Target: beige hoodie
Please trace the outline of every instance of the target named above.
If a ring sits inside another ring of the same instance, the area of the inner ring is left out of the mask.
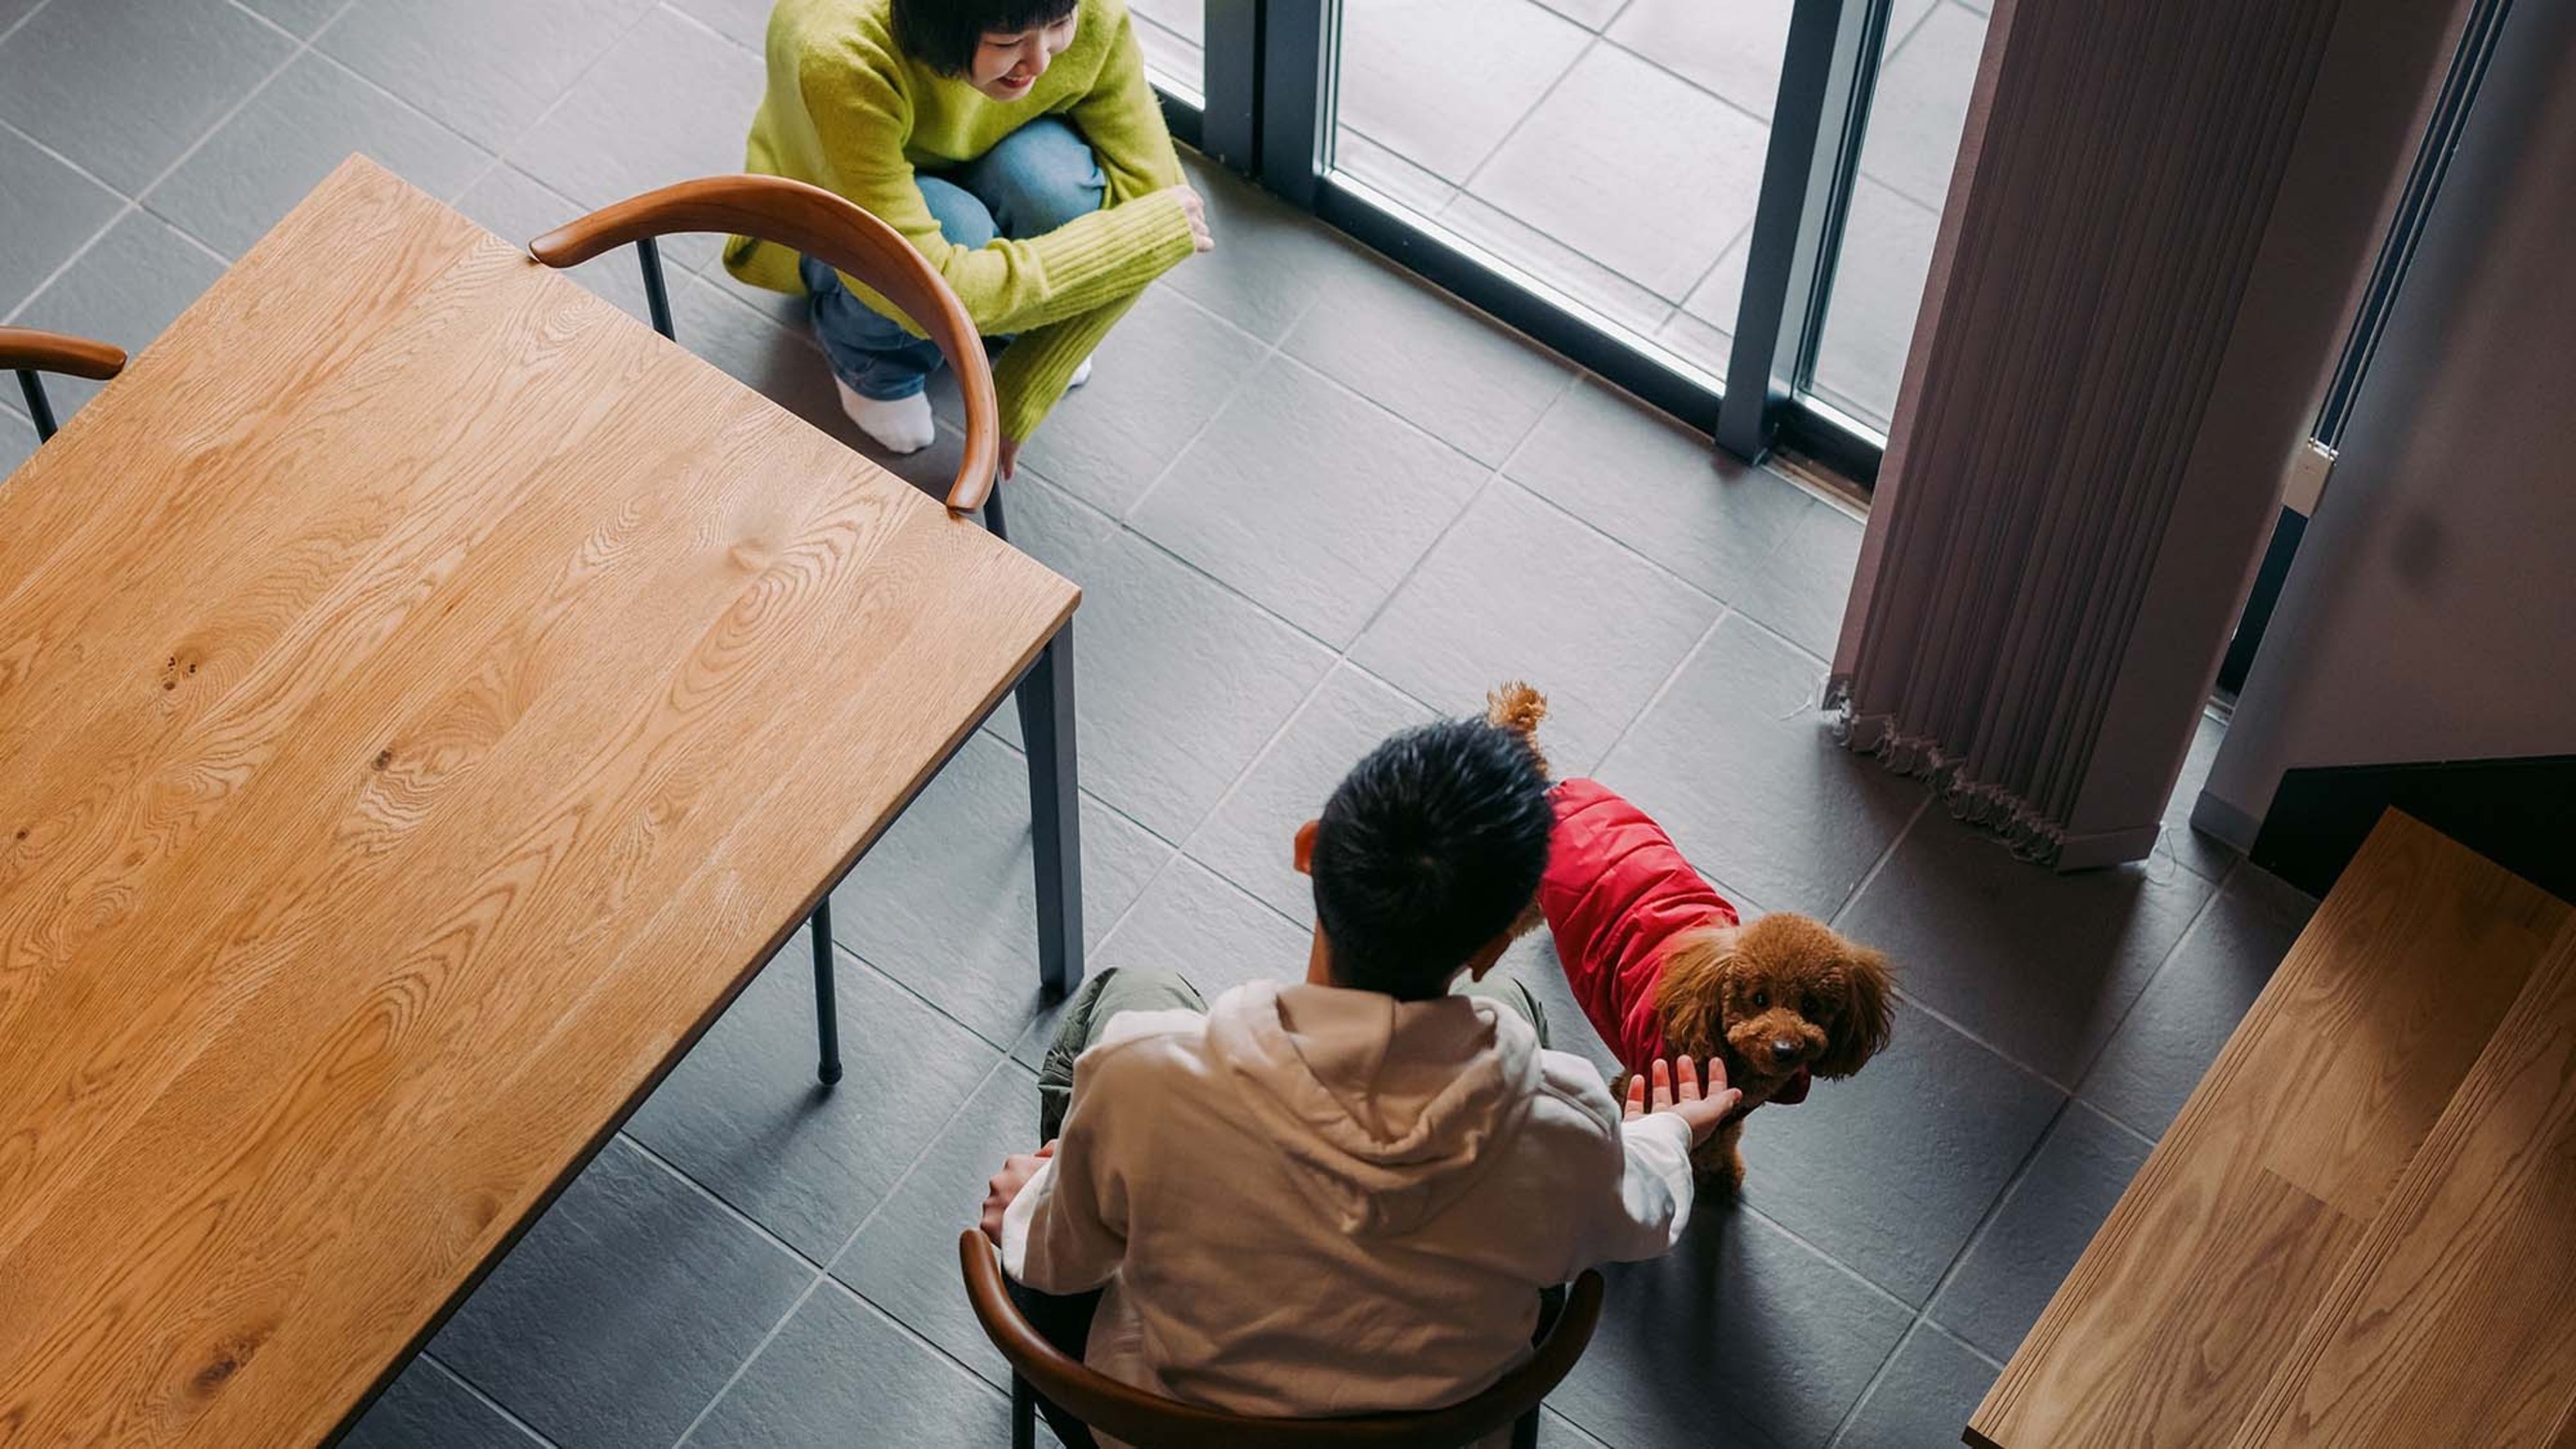
[[[1319,1416],[1436,1407],[1473,1395],[1527,1356],[1541,1290],[1599,1262],[1658,1256],[1678,1238],[1692,1202],[1687,1127],[1668,1113],[1625,1125],[1597,1069],[1580,1057],[1541,1049],[1521,1016],[1470,996],[1407,1004],[1378,993],[1260,982],[1225,992],[1206,1015],[1185,1011],[1121,1013],[1076,1066],[1074,1099],[1056,1155],[1027,1185],[1004,1218],[1004,1267],[1042,1292],[1107,1289],[1084,1356],[1100,1372],[1158,1394],[1250,1414]]]

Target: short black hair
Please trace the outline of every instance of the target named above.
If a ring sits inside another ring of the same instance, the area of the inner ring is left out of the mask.
[[[942,75],[954,77],[966,74],[985,34],[1019,32],[1056,23],[1078,10],[1080,0],[892,0],[891,16],[894,38],[901,49]]]
[[[1477,950],[1507,930],[1532,900],[1546,866],[1554,816],[1544,776],[1525,736],[1474,718],[1433,723],[1396,734],[1380,744],[1343,779],[1324,808],[1312,848],[1311,869],[1317,915],[1328,944],[1335,983],[1410,1000],[1433,999]]]

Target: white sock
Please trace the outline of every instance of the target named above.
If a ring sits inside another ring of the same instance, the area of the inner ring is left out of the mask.
[[[1087,356],[1072,373],[1068,382],[1068,389],[1079,388],[1085,385],[1092,377],[1092,360]]]
[[[882,447],[895,454],[910,454],[930,446],[936,437],[936,420],[925,392],[894,400],[875,400],[864,397],[836,376],[835,383],[844,412],[859,428]]]

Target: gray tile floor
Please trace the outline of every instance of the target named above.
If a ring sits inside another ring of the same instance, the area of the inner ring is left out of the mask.
[[[1550,1405],[1549,1443],[1891,1446],[1954,1443],[1957,1428],[2299,927],[2311,903],[2179,828],[2146,866],[2064,879],[2023,866],[1826,742],[1812,711],[1861,526],[1775,475],[1719,464],[1700,440],[1231,182],[1204,172],[1221,247],[1152,291],[1029,451],[1013,518],[1028,547],[1084,585],[1079,671],[1087,918],[1097,965],[1168,964],[1212,987],[1298,969],[1307,917],[1286,840],[1342,768],[1374,739],[1524,673],[1555,693],[1554,755],[1643,799],[1747,907],[1820,912],[1895,954],[1908,995],[1895,1047],[1861,1076],[1752,1121],[1748,1205],[1703,1215],[1673,1258],[1615,1270],[1599,1340]],[[975,739],[841,889],[835,919],[851,1076],[829,1095],[811,1087],[805,941],[795,940],[401,1378],[353,1440],[366,1446],[999,1444],[1003,1374],[963,1308],[951,1251],[994,1163],[1034,1134],[1031,1066],[1051,1019],[1035,997],[1023,768],[1007,714]],[[515,239],[644,184],[732,166],[759,75],[755,0],[0,0],[0,317],[143,345],[343,152],[363,148]],[[736,289],[694,246],[675,298],[683,340],[715,363],[846,438],[791,305]],[[1599,1057],[1538,942],[1512,963],[1555,1001],[1569,1044]],[[579,275],[631,311],[641,294],[622,258]],[[4,413],[0,465],[33,447],[24,416]],[[942,478],[954,441],[903,468]],[[2190,770],[2205,771],[2220,726],[2208,723]]]
[[[1711,372],[1724,373],[1792,8],[1791,0],[1366,0],[1343,8],[1335,166]],[[1984,0],[1896,0],[1862,154],[1859,185],[1819,349],[1814,388],[1827,401],[1881,429],[1891,415],[1983,40]],[[1203,0],[1132,0],[1152,66],[1195,89],[1203,71]]]

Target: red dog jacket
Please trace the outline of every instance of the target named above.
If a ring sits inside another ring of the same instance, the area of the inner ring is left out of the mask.
[[[1594,780],[1574,778],[1552,786],[1555,815],[1550,860],[1538,893],[1570,988],[1595,1029],[1630,1071],[1645,1072],[1650,1062],[1669,1055],[1654,1004],[1666,949],[1678,934],[1698,928],[1739,925],[1738,911],[1689,865],[1662,826],[1625,799]],[[1808,1079],[1803,1071],[1768,1100],[1787,1104],[1803,1099]]]

